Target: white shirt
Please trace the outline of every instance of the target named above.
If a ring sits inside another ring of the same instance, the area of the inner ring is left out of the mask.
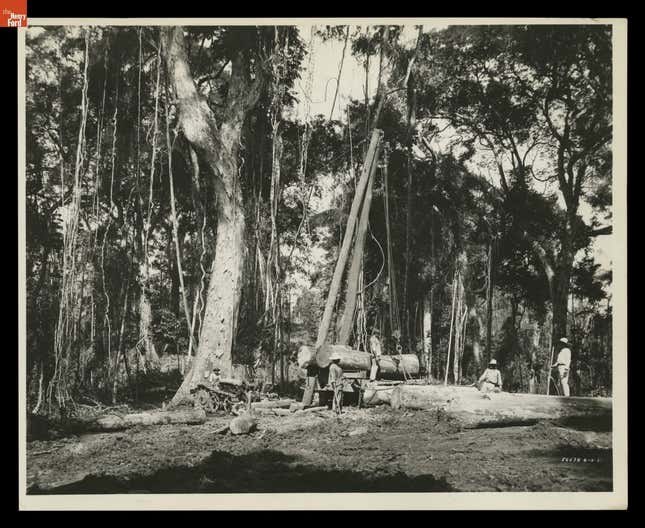
[[[379,339],[377,336],[373,335],[370,339],[370,347],[371,351],[376,357],[380,357],[382,353],[381,348],[381,344]]]
[[[570,366],[571,360],[571,350],[567,347],[563,347],[565,348],[562,348],[558,355],[557,360],[557,364],[559,365],[563,365],[567,368],[571,367]]]

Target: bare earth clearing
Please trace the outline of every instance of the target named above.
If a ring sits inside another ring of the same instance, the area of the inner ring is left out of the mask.
[[[368,409],[349,409],[338,419],[330,411],[282,417],[260,416],[258,431],[246,436],[219,435],[213,432],[230,421],[230,416],[212,416],[202,425],[169,425],[136,428],[117,433],[90,434],[53,440],[28,442],[27,450],[27,475],[28,493],[74,494],[101,493],[283,492],[466,491],[612,491],[612,463],[611,432],[588,431],[544,423],[528,426],[463,430],[456,423],[429,411],[398,412],[386,407]]]

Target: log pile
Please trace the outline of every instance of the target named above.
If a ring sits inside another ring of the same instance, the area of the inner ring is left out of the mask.
[[[574,397],[560,397],[531,394],[509,393],[504,392],[484,394],[473,387],[449,387],[434,385],[406,385],[397,385],[392,391],[390,397],[390,405],[395,409],[420,409],[440,411],[456,419],[467,428],[515,425],[528,425],[543,420],[590,420],[598,424],[610,423],[612,411],[612,400],[608,398]]]
[[[329,367],[331,354],[336,352],[340,357],[340,366],[345,370],[355,370],[370,371],[372,358],[368,352],[356,350],[344,345],[324,344],[317,351],[314,347],[303,346],[299,349],[297,357],[299,366],[304,369],[313,366],[323,369]],[[399,355],[384,355],[379,358],[379,377],[385,379],[404,379],[417,376],[419,372],[419,361],[416,354],[403,354]]]

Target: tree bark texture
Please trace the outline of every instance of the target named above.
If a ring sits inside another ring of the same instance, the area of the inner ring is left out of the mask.
[[[189,372],[171,403],[175,404],[188,396],[191,389],[215,367],[220,368],[222,376],[227,377],[232,374],[232,351],[236,332],[242,283],[242,274],[245,255],[245,219],[241,186],[238,180],[238,154],[244,120],[248,112],[255,104],[259,96],[261,76],[251,83],[249,71],[249,60],[246,53],[240,53],[232,59],[230,80],[224,120],[218,128],[213,113],[204,98],[198,93],[189,67],[182,27],[165,28],[165,55],[170,81],[178,106],[178,127],[202,161],[211,168],[217,203],[218,222],[215,252],[207,294],[206,305],[197,354]]]

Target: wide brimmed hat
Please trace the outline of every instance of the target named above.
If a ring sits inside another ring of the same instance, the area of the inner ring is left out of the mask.
[[[492,359],[489,361],[489,365],[497,365],[497,363],[496,359]]]
[[[340,360],[341,358],[339,353],[337,352],[333,352],[330,357],[331,362],[332,361],[336,360]]]
[[[568,339],[565,337],[561,337],[559,341],[565,343],[569,344],[568,343]]]

